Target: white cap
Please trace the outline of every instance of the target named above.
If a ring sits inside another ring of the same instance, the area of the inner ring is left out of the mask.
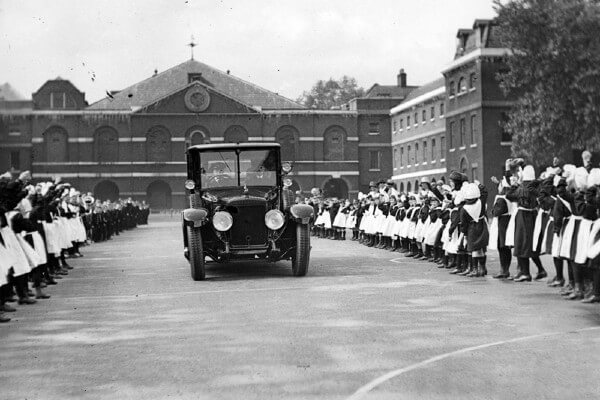
[[[531,165],[527,165],[523,170],[522,177],[522,181],[531,181],[535,180],[536,175],[535,174],[535,170],[533,166]]]
[[[470,183],[464,186],[466,186],[464,193],[464,198],[467,200],[477,199],[481,196],[479,188],[477,184],[473,183]]]
[[[600,186],[600,168],[592,168],[588,176],[587,183],[588,187],[596,186]]]
[[[584,167],[580,167],[575,170],[574,176],[575,184],[575,185],[577,189],[581,191],[586,189],[587,187],[587,182],[589,173],[587,171]]]

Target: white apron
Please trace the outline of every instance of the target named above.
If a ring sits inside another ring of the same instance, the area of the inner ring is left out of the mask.
[[[507,229],[505,240],[505,247],[514,247],[515,229],[516,229],[515,224],[516,216],[518,212],[518,207],[517,203],[513,202],[507,202],[509,206],[510,214],[511,216],[508,224]]]
[[[568,221],[563,232],[561,236],[562,241],[561,239],[560,257],[562,257],[569,260],[573,260],[574,255],[571,251],[571,246],[574,235],[575,220],[580,220],[583,218],[580,216],[573,216],[573,215],[568,218]]]
[[[600,255],[600,240],[595,241],[594,237],[599,236],[600,228],[600,219],[598,219],[593,223],[589,238],[588,245],[587,257],[592,260]]]
[[[29,262],[15,234],[8,225],[0,230],[5,244],[6,249],[11,253],[14,260],[12,265],[14,272],[14,276],[17,277],[29,273],[31,270]]]
[[[43,264],[42,260],[36,251],[25,239],[22,234],[15,234],[16,237],[26,257],[30,267],[30,269],[34,269],[38,266]]]
[[[588,248],[593,221],[583,218],[576,233],[577,235],[577,244],[574,257],[574,262],[580,264],[584,264],[587,260],[587,255],[589,248]]]
[[[49,223],[44,221],[42,223],[46,240],[46,244],[47,252],[56,256],[60,255],[61,249],[60,242],[55,222]]]

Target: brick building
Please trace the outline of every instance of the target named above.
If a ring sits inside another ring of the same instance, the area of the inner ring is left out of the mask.
[[[28,101],[12,99],[0,103],[0,150],[3,154],[1,168],[17,171],[31,169],[35,178],[51,178],[60,176],[101,199],[125,197],[147,200],[153,208],[180,208],[186,205],[183,185],[186,175],[184,153],[187,146],[200,143],[277,141],[282,144],[283,159],[294,161],[295,167],[292,176],[294,188],[306,191],[313,187],[322,187],[328,196],[353,197],[361,190],[365,190],[369,180],[390,177],[392,166],[390,152],[389,108],[399,103],[412,88],[406,86],[406,75],[398,76],[398,85],[388,86],[374,85],[364,98],[356,99],[340,110],[310,110],[295,102],[195,60],[189,60],[166,71],[154,75],[123,90],[112,92],[105,98],[88,106],[84,94],[68,81],[60,78],[47,81]]]
[[[422,86],[410,93],[405,101],[391,110],[393,164],[393,179],[400,191],[415,191],[419,186],[419,182],[422,177],[426,177],[430,179],[441,179],[447,172],[445,160],[446,156],[445,95],[445,83],[443,77]]]
[[[514,101],[503,94],[496,78],[497,73],[506,68],[504,59],[510,52],[498,43],[497,27],[492,20],[476,20],[472,29],[460,29],[457,34],[457,46],[454,60],[442,72],[445,78],[447,103],[446,118],[447,148],[446,163],[448,170],[457,170],[467,174],[470,179],[479,180],[491,189],[490,177],[502,174],[505,160],[510,157],[511,139],[510,135],[502,129],[501,123],[505,118]]]

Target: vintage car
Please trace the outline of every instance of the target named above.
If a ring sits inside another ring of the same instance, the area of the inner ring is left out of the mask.
[[[291,180],[285,177],[293,169],[291,164],[280,161],[280,145],[276,143],[240,143],[236,144],[203,144],[187,148],[187,178],[185,185],[190,207],[182,212],[184,254],[189,260],[192,278],[196,280],[204,280],[206,257],[216,262],[223,263],[237,259],[275,261],[291,259],[293,276],[304,276],[308,271],[310,255],[310,226],[314,212],[311,206],[303,204],[294,204],[294,194],[289,188]]]

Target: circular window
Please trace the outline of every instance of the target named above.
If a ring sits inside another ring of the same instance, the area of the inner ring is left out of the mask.
[[[185,104],[188,109],[193,112],[201,112],[205,111],[208,107],[210,103],[210,98],[209,94],[207,90],[200,86],[196,86],[191,88],[186,92],[185,97]]]

